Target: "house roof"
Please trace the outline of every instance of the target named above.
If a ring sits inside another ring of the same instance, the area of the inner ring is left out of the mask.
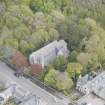
[[[83,87],[85,86],[90,90],[88,91],[93,92],[98,96],[105,100],[105,71],[103,71],[103,72],[99,74],[94,78],[87,80],[89,79],[85,77],[89,76],[87,75],[79,80],[78,85],[79,83],[79,86]],[[86,83],[85,81],[86,78]]]
[[[31,56],[35,55],[39,54],[37,55],[41,54],[46,55],[50,52],[53,53],[51,52],[56,53],[55,50],[55,48],[62,48],[63,46],[67,46],[67,44],[64,40],[56,41],[58,40],[54,41],[51,43],[47,45],[32,53]]]
[[[49,50],[55,48],[56,44],[57,46],[57,41],[55,41],[43,47],[36,51],[32,53],[32,55],[39,54],[43,54],[41,53],[45,54],[49,51],[51,51]]]
[[[79,79],[77,80],[79,81],[77,81],[80,86],[82,86],[86,84],[94,78],[90,75],[88,74],[83,77]]]

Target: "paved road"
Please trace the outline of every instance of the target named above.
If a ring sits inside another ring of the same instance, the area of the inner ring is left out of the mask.
[[[91,105],[105,105],[105,100],[102,99],[97,96],[92,94],[87,94],[89,95],[86,95],[80,99],[79,99],[77,103],[82,103],[80,104],[84,103],[82,102],[91,103]]]
[[[18,78],[14,76],[14,71],[10,68],[4,63],[0,61],[0,79],[1,79],[7,82],[8,83],[15,83],[22,88],[30,93],[32,93],[36,95],[46,102],[47,102],[47,105],[68,105],[68,99],[62,99],[56,98],[52,95],[38,86],[31,82],[30,80],[23,77],[22,78]]]

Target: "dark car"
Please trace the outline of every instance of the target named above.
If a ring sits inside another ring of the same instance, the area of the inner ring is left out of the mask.
[[[23,73],[19,70],[17,71],[13,74],[17,77],[22,77],[23,75]]]

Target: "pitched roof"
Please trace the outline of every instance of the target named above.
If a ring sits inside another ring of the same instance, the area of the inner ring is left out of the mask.
[[[85,81],[85,77],[86,77],[88,76],[87,75],[79,80],[78,85],[82,87],[84,89],[85,86],[89,91],[90,92],[94,92],[95,94],[103,99],[105,99],[105,71],[103,71],[103,72],[97,75],[96,77],[89,80],[88,79],[87,77],[86,79],[86,84]]]
[[[52,52],[50,53],[55,53],[55,48],[62,48],[63,46],[67,46],[67,44],[64,40],[56,41],[58,40],[54,41],[51,43],[43,47],[36,51],[31,54],[31,55],[40,54],[46,55],[47,53]],[[53,50],[54,50],[54,51],[53,52]]]
[[[94,78],[88,74],[83,77],[79,79],[77,80],[79,81],[77,81],[80,86],[82,86],[86,84]]]
[[[43,47],[36,51],[32,53],[32,55],[44,53],[42,54],[46,54],[49,50],[50,52],[50,49],[55,48],[56,44],[57,46],[57,41],[55,41]]]

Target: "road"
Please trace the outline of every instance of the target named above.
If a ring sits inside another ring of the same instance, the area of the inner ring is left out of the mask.
[[[12,83],[10,84],[14,83],[17,84],[17,85],[30,93],[34,94],[39,97],[42,98],[40,99],[44,101],[47,102],[47,105],[68,105],[69,102],[68,99],[61,99],[57,98],[46,91],[35,84],[28,79],[24,78],[25,77],[18,78],[14,76],[14,71],[10,68],[4,63],[0,61],[0,79],[2,79],[2,80],[7,82],[8,83]]]

